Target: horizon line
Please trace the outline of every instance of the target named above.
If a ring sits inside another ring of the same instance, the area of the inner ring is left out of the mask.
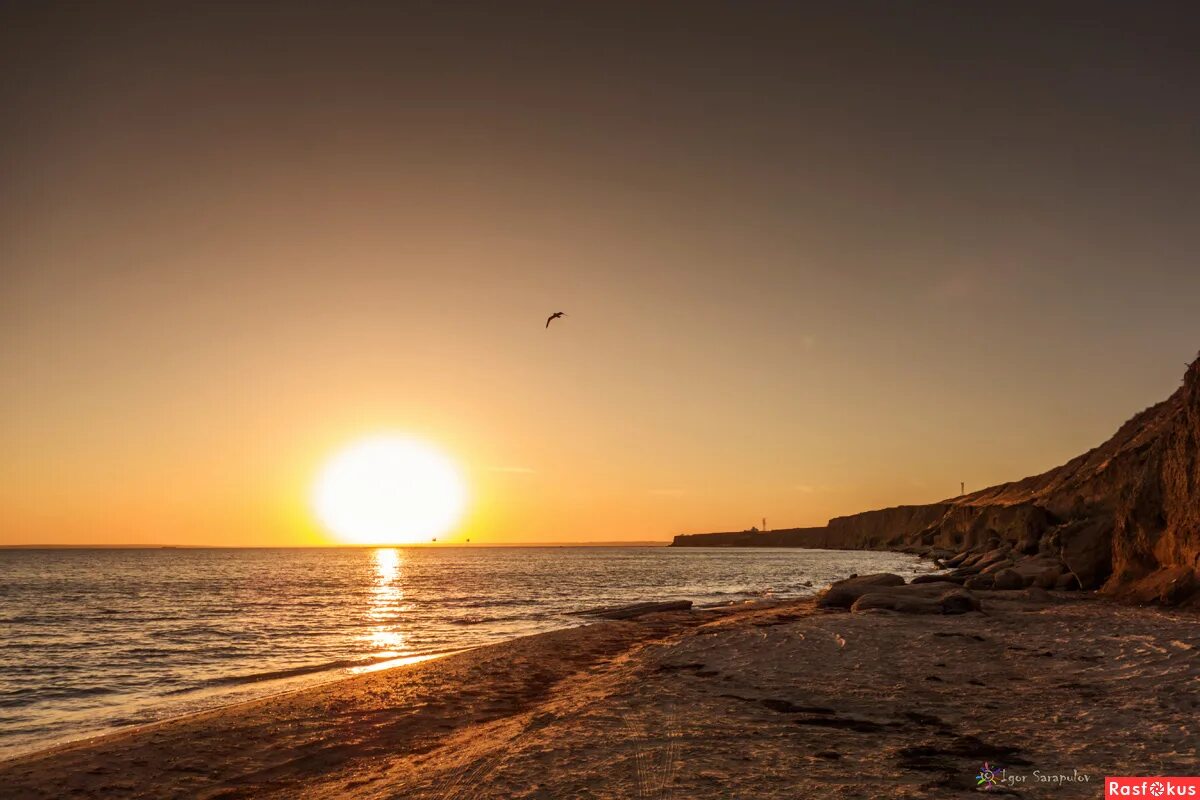
[[[436,543],[354,544],[304,545],[232,545],[210,544],[109,544],[103,543],[89,544],[85,543],[69,544],[38,543],[24,544],[0,544],[0,550],[73,549],[286,549],[359,549],[404,548],[536,547],[572,547],[667,546],[674,539],[641,539],[627,540],[524,542]]]

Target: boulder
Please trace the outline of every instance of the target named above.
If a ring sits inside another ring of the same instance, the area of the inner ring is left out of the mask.
[[[966,553],[961,553],[943,561],[943,565],[948,568],[956,568],[962,565],[968,556]]]
[[[963,589],[953,589],[937,598],[943,609],[943,614],[955,614],[966,613],[970,611],[982,611],[982,605],[975,595]]]
[[[831,608],[849,608],[864,594],[873,589],[890,587],[903,586],[906,582],[901,576],[889,573],[879,573],[862,576],[854,576],[834,583],[818,597],[817,603],[818,607]]]
[[[593,617],[600,619],[617,620],[632,619],[646,614],[688,610],[693,606],[693,600],[679,600],[677,601],[655,602],[647,602],[615,607],[607,607],[576,612],[575,615]]]
[[[911,583],[903,587],[894,587],[915,594],[921,594],[927,596],[936,596],[947,591],[955,590],[961,588],[957,583],[951,581],[941,580],[936,580],[932,581],[926,581],[916,584]],[[934,576],[943,578],[945,576]]]
[[[1067,572],[1062,575],[1056,580],[1054,588],[1060,591],[1075,591],[1081,588],[1078,580],[1073,573]]]
[[[985,553],[975,562],[974,566],[978,567],[981,571],[991,565],[1002,561],[1009,560],[1009,550],[1006,548],[998,547]]]
[[[910,614],[942,614],[942,608],[935,598],[912,594],[902,594],[890,592],[876,591],[862,595],[855,601],[850,610],[855,613],[877,610],[884,610]]]
[[[1053,600],[1052,596],[1044,589],[1037,587],[1030,587],[1023,590],[1020,595],[1021,599],[1039,603],[1048,603]]]
[[[1021,575],[1013,569],[1004,569],[994,574],[994,579],[992,588],[995,590],[1019,590],[1025,588],[1025,582]]]
[[[987,590],[992,588],[994,581],[994,575],[975,575],[966,579],[963,584],[963,588],[969,590]]]
[[[1118,595],[1122,600],[1142,604],[1177,605],[1187,600],[1200,591],[1200,579],[1190,567],[1182,566],[1161,569],[1123,586]]]
[[[935,574],[931,573],[917,576],[910,581],[910,585],[915,585],[931,583],[949,582],[961,584],[966,577],[959,577],[948,574]]]
[[[1034,585],[1044,573],[1053,572],[1055,580],[1065,569],[1060,560],[1056,557],[1036,556],[1036,557],[1018,559],[1012,568],[1021,576],[1025,586]],[[1053,580],[1043,588],[1053,588]]]
[[[956,587],[946,590],[939,589],[936,593],[916,590],[911,586],[882,588],[867,592],[857,599],[851,608],[852,612],[883,610],[912,614],[958,614],[981,609],[978,599],[968,592]]]
[[[1004,559],[999,561],[995,562],[980,570],[980,574],[994,574],[998,572],[1012,568],[1016,564],[1010,559]]]
[[[1054,589],[1058,580],[1062,576],[1064,569],[1062,565],[1057,565],[1045,569],[1036,576],[1032,582],[1033,586],[1043,589]]]
[[[1112,571],[1113,543],[1113,521],[1111,517],[1085,520],[1061,526],[1056,530],[1061,549],[1061,559],[1078,580],[1082,588],[1092,589],[1097,588],[1106,580]]]

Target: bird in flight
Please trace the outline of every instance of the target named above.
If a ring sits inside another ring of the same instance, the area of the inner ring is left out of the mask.
[[[547,318],[545,326],[547,328],[549,327],[550,323],[554,320],[565,316],[564,312],[559,311],[554,313]]]

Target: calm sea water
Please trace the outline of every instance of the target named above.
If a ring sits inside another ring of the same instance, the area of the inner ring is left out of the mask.
[[[0,758],[54,744],[442,653],[582,622],[568,612],[647,600],[687,598],[701,604],[809,594],[847,573],[889,571],[912,575],[929,569],[912,557],[885,553],[778,549],[594,548],[0,550]]]

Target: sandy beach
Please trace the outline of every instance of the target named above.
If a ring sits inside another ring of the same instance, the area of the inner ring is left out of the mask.
[[[664,613],[536,635],[73,745],[0,764],[5,798],[642,798],[949,797],[976,790],[976,776],[984,761],[1006,768],[1006,784],[992,789],[1033,797],[1098,797],[1104,775],[1190,774],[1198,761],[1195,721],[1200,711],[1200,643],[1195,612],[1120,606],[1082,593],[980,592],[984,612],[949,616],[827,610],[808,600],[738,608]]]

